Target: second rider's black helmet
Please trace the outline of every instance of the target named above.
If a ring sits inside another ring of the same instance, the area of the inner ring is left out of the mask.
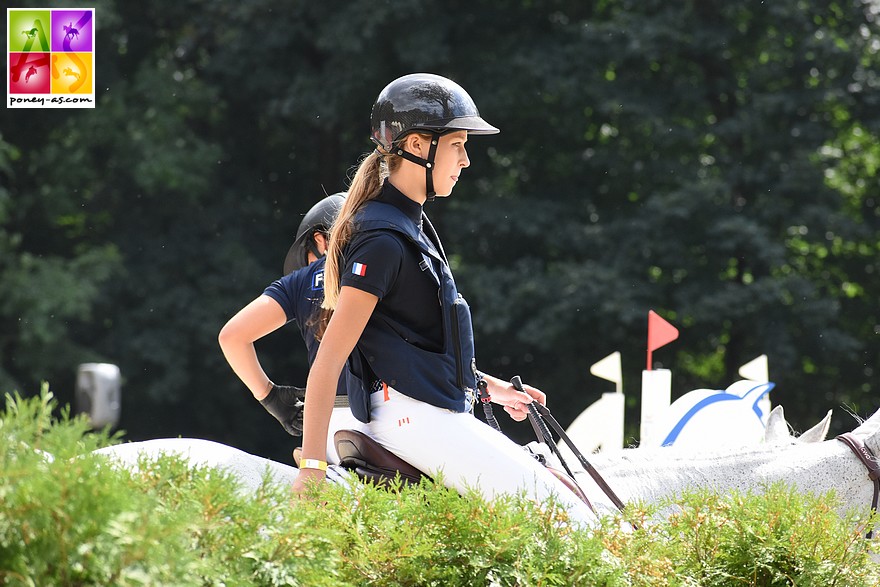
[[[345,192],[340,192],[326,197],[319,201],[306,213],[298,227],[295,239],[284,260],[283,271],[285,275],[308,265],[308,252],[312,252],[317,257],[321,256],[314,242],[313,235],[316,231],[327,234],[332,224],[338,215],[345,200]]]

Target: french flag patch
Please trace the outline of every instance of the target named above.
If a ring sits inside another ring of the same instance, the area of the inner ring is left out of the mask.
[[[357,263],[353,263],[352,269],[352,273],[359,276],[365,276],[367,267],[365,264],[359,263],[355,262]]]

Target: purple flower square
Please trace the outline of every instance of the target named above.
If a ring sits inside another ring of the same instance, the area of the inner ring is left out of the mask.
[[[93,52],[94,13],[93,9],[68,9],[66,10],[52,10],[51,35],[52,51],[77,52]]]

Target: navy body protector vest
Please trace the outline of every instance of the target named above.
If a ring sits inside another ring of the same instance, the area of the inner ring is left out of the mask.
[[[370,422],[370,395],[381,382],[412,398],[456,412],[467,412],[472,409],[476,386],[475,353],[470,309],[464,298],[457,291],[452,274],[444,257],[414,222],[396,207],[382,202],[370,201],[358,212],[354,220],[356,232],[380,230],[400,233],[421,252],[420,269],[429,273],[438,285],[444,336],[442,352],[429,351],[409,343],[378,315],[374,312],[348,361],[347,370],[349,402],[354,416],[364,422]]]

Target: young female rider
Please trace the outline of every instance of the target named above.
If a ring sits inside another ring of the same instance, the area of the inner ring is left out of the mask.
[[[475,488],[489,499],[497,494],[524,491],[538,500],[555,494],[580,523],[593,519],[589,508],[519,446],[470,414],[478,377],[485,378],[492,399],[517,421],[525,418],[530,401],[544,402],[544,393],[531,387],[520,393],[504,381],[476,372],[469,308],[456,289],[443,249],[421,206],[438,195],[448,196],[469,162],[465,147],[469,135],[493,134],[500,131],[483,120],[469,94],[451,80],[431,74],[411,74],[395,80],[381,92],[372,110],[372,139],[378,148],[362,161],[352,181],[345,204],[332,229],[325,272],[324,308],[333,311],[308,379],[304,417],[303,462],[293,490],[302,491],[306,483],[324,478],[322,458],[328,435],[328,421],[340,372],[347,378],[352,413],[365,425],[362,430],[395,454],[431,476],[441,472],[445,484],[460,490]]]
[[[292,321],[296,322],[308,350],[309,365],[313,362],[318,349],[317,331],[323,294],[325,253],[329,228],[344,203],[344,194],[334,194],[321,200],[307,212],[298,228],[296,238],[289,251],[284,263],[284,277],[275,281],[258,297],[238,312],[220,331],[219,342],[228,363],[264,408],[278,420],[289,434],[296,436],[302,435],[302,413],[304,390],[292,386],[276,385],[266,375],[256,355],[254,344],[256,340]],[[331,420],[331,429],[359,429],[360,423],[353,418],[348,406],[345,386],[340,383]],[[329,462],[337,464],[339,460],[331,438],[327,445],[326,454]]]

